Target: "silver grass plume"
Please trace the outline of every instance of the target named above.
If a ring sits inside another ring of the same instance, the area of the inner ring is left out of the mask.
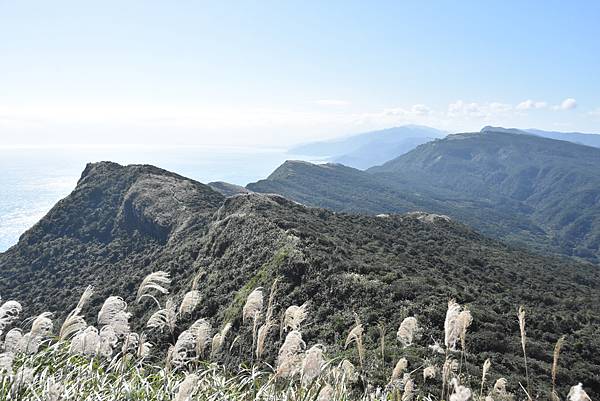
[[[552,394],[557,395],[555,390],[556,384],[556,379],[558,368],[558,364],[560,352],[565,341],[565,336],[561,336],[555,345],[553,353],[553,361],[551,373],[552,379]]]
[[[257,359],[261,359],[264,352],[266,339],[271,329],[275,326],[275,322],[272,320],[266,320],[263,325],[259,327],[256,337],[256,348],[255,353]]]
[[[404,390],[402,396],[401,401],[412,401],[414,397],[414,383],[412,379],[407,379],[405,384],[404,385]]]
[[[459,333],[459,337],[461,342],[461,347],[462,351],[465,351],[466,345],[466,335],[468,327],[471,325],[473,319],[471,314],[469,310],[465,309],[459,313],[457,320],[458,329]]]
[[[282,319],[280,331],[282,333],[288,330],[293,330],[298,331],[302,323],[306,318],[308,314],[307,313],[308,303],[305,303],[299,306],[297,305],[291,305],[285,310],[283,319]]]
[[[266,321],[271,321],[273,318],[273,314],[276,295],[279,278],[276,278],[273,282],[271,286],[269,298],[267,308],[266,317]]]
[[[179,315],[189,315],[195,310],[199,303],[201,298],[200,292],[197,290],[192,290],[187,292],[184,296],[179,308]]]
[[[81,313],[83,309],[93,294],[93,287],[88,285],[82,294],[77,305],[69,314],[61,326],[59,333],[60,340],[67,340],[76,333],[85,329],[87,325]]]
[[[451,358],[447,358],[442,368],[442,382],[443,384],[442,389],[446,388],[446,386],[450,381],[451,376],[458,370],[458,362],[455,360]]]
[[[400,358],[393,369],[389,384],[392,384],[399,380],[408,366],[408,362],[406,358]]]
[[[359,357],[359,362],[362,369],[364,361],[364,351],[365,353],[363,342],[363,327],[357,316],[356,318],[356,324],[349,333],[346,339],[344,348],[346,349],[350,344],[355,343],[356,345]]]
[[[339,367],[342,371],[344,375],[344,379],[349,382],[356,382],[358,379],[358,375],[355,366],[349,360],[345,359],[340,363]]]
[[[221,351],[225,338],[232,326],[230,322],[227,322],[223,327],[220,332],[216,333],[213,337],[211,344],[211,356],[214,356],[213,357]]]
[[[487,374],[491,366],[491,361],[488,357],[488,359],[486,359],[483,365],[482,370],[481,386],[480,391],[480,400],[483,396],[483,390]]]
[[[71,340],[69,351],[72,354],[87,355],[91,356],[96,355],[100,342],[100,337],[96,328],[92,326],[88,326],[86,329],[76,334]]]
[[[122,354],[132,353],[139,358],[144,358],[148,356],[152,348],[152,344],[146,341],[146,337],[145,333],[140,334],[132,332],[125,336],[121,349]]]
[[[591,399],[583,389],[581,383],[577,384],[579,385],[573,386],[572,386],[568,394],[568,400],[571,401],[591,401]]]
[[[468,401],[471,397],[472,393],[470,389],[460,384],[457,378],[453,378],[451,384],[454,388],[453,392],[450,396],[450,401]]]
[[[7,326],[13,323],[17,319],[22,310],[22,306],[18,301],[10,300],[3,303],[0,307],[0,333]]]
[[[17,328],[13,328],[7,332],[5,336],[4,347],[4,352],[11,353],[15,354],[23,351],[23,335],[21,329]]]
[[[46,381],[44,387],[44,401],[60,401],[62,396],[65,389],[64,385],[59,381],[58,381],[51,375]]]
[[[29,354],[33,354],[37,353],[39,347],[44,338],[48,337],[52,334],[53,328],[53,323],[51,319],[52,313],[50,312],[44,312],[37,317],[33,322],[29,333],[26,334],[23,338],[24,348],[23,346],[23,351]]]
[[[151,328],[155,328],[162,331],[166,328],[172,333],[174,332],[176,325],[177,313],[176,309],[176,305],[172,298],[168,298],[165,305],[165,308],[159,310],[153,313],[150,317],[147,322],[146,327]]]
[[[325,361],[323,357],[324,347],[322,344],[316,344],[306,351],[302,364],[301,373],[302,371],[302,382],[305,386],[309,386],[316,378],[320,376],[324,365],[325,365]]]
[[[258,287],[250,293],[243,308],[243,324],[250,320],[255,320],[256,315],[262,310],[263,306],[263,298],[262,287]]]
[[[11,352],[5,352],[0,354],[0,374],[5,373],[9,374],[9,375],[13,373],[13,363],[15,356],[15,354]]]
[[[493,390],[495,393],[502,394],[506,394],[506,390],[507,380],[504,378],[501,378],[497,379],[494,385]]]
[[[122,298],[115,296],[110,296],[104,302],[98,314],[98,324],[111,326],[118,335],[124,335],[130,332],[129,319],[131,315],[130,313],[126,312],[127,304]]]
[[[79,301],[76,307],[78,309],[81,311],[89,301],[91,298],[94,292],[94,288],[91,286],[87,286],[86,288],[80,297]]]
[[[452,298],[448,303],[448,307],[447,311],[444,325],[445,335],[445,345],[447,349],[451,350],[455,350],[457,341],[459,340],[461,331],[460,325],[458,319],[461,309],[460,305]]]
[[[257,359],[261,358],[264,351],[266,339],[268,335],[271,330],[276,324],[273,319],[273,315],[275,300],[277,291],[278,277],[273,282],[271,288],[268,303],[265,320],[262,326],[258,330],[256,337],[256,349],[255,351]],[[257,323],[256,317],[254,320],[255,324]]]
[[[382,361],[382,364],[385,364],[385,342],[386,330],[386,325],[384,320],[379,320],[377,325],[377,329],[379,334],[379,342]]]
[[[99,335],[100,339],[98,346],[97,354],[105,357],[109,359],[112,355],[114,347],[117,345],[118,340],[118,336],[113,327],[111,326],[104,326],[100,331]]]
[[[403,345],[405,347],[412,345],[414,338],[415,334],[418,329],[418,325],[416,317],[406,317],[401,323],[398,329],[397,334],[397,338]]]
[[[423,371],[423,377],[424,381],[427,381],[429,379],[434,379],[436,375],[437,369],[435,366],[431,365],[432,366],[425,367]]]
[[[143,332],[139,337],[139,340],[137,348],[136,355],[139,358],[143,358],[141,359],[148,357],[150,353],[153,346],[150,342],[146,341],[146,336]]]
[[[196,374],[190,372],[185,378],[178,386],[178,390],[175,396],[174,401],[189,401],[192,397],[198,386],[199,378]]]
[[[328,383],[326,383],[319,391],[317,399],[317,401],[330,401],[334,400],[334,398],[335,392],[333,387]]]
[[[142,298],[147,297],[154,299],[154,301],[158,303],[157,299],[150,292],[155,291],[164,295],[168,294],[169,292],[167,288],[170,285],[171,281],[169,273],[162,271],[158,271],[149,274],[144,278],[138,289],[136,298],[136,302],[140,302]]]
[[[168,352],[167,359],[168,365],[173,365],[177,367],[181,366],[188,362],[191,358],[191,354],[195,353],[196,347],[196,337],[190,330],[185,330],[180,333],[176,342],[174,346],[170,347]]]
[[[518,318],[520,333],[521,342],[524,359],[526,377],[527,387],[527,397],[531,400],[530,382],[529,379],[527,362],[526,347],[526,341],[525,318],[526,315],[524,307],[520,305],[518,312]]]
[[[196,344],[196,354],[200,357],[204,355],[207,348],[208,347],[212,337],[212,328],[210,323],[205,319],[198,319],[188,330],[194,335]]]
[[[53,323],[51,319],[53,313],[49,312],[44,312],[37,317],[33,322],[31,327],[30,334],[35,337],[47,337],[51,335],[53,330]]]
[[[305,343],[302,339],[301,333],[297,331],[290,331],[287,335],[284,342],[281,347],[278,354],[276,375],[279,377],[290,377],[298,373],[301,367],[302,359],[302,354],[305,347]]]

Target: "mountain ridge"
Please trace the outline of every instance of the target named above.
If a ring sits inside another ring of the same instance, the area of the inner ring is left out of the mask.
[[[521,302],[527,306],[530,319],[528,328],[532,378],[542,381],[550,367],[552,345],[562,333],[569,336],[561,359],[567,368],[561,370],[561,382],[585,381],[592,391],[600,391],[599,326],[600,272],[593,266],[533,255],[490,239],[461,224],[427,215],[366,216],[306,207],[280,196],[251,193],[226,198],[203,184],[155,168],[101,163],[89,166],[78,187],[8,251],[0,255],[0,294],[22,301],[28,313],[51,310],[59,320],[76,302],[81,290],[91,284],[97,289],[89,308],[96,311],[103,299],[111,295],[123,295],[137,318],[151,314],[151,303],[134,303],[131,294],[147,272],[165,270],[172,276],[172,296],[179,299],[197,277],[202,299],[199,307],[188,319],[207,318],[216,326],[229,320],[240,332],[240,353],[249,358],[252,351],[251,328],[239,319],[244,298],[256,287],[269,288],[276,277],[280,277],[276,316],[288,305],[311,301],[310,323],[303,332],[307,341],[331,344],[328,352],[344,355],[343,335],[353,325],[355,312],[366,326],[365,343],[369,370],[378,372],[380,380],[387,380],[388,372],[379,366],[377,322],[383,318],[390,327],[396,327],[404,317],[416,314],[427,335],[421,340],[423,347],[408,354],[394,340],[396,332],[388,331],[388,365],[403,355],[414,361],[425,356],[430,337],[440,338],[448,299],[452,297],[469,306],[475,321],[468,338],[471,355],[465,369],[477,370],[484,357],[493,358],[496,372],[510,379],[522,374],[515,368],[520,352],[514,310]],[[267,344],[268,362],[274,359],[279,342],[274,339]],[[151,338],[154,343],[169,340],[155,332]],[[234,356],[228,363],[238,363]],[[546,313],[550,306],[555,314]]]
[[[329,165],[335,172],[287,163],[288,177],[277,176],[249,184],[247,188],[259,192],[275,192],[312,206],[328,207],[333,210],[369,213],[403,212],[418,210],[449,215],[490,235],[512,243],[530,246],[541,252],[552,252],[585,259],[597,263],[600,259],[600,232],[599,179],[595,171],[600,171],[600,149],[568,142],[501,130],[456,134],[421,145],[406,154],[363,172]]]

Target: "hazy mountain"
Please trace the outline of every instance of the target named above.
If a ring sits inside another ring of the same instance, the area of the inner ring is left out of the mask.
[[[290,149],[290,153],[316,157],[325,157],[332,161],[340,163],[357,168],[362,169],[381,164],[393,158],[403,154],[426,142],[445,136],[445,132],[428,127],[413,125],[404,126],[369,132],[355,135],[340,139],[306,144]]]
[[[517,129],[511,128],[507,129],[500,127],[493,127],[487,126],[482,129],[482,132],[491,131],[500,132],[498,131],[503,131],[511,133],[518,133],[534,135],[551,139],[561,140],[594,147],[600,147],[600,134],[595,134],[572,132],[547,131],[536,129]]]
[[[487,234],[514,243],[525,244],[539,250],[555,252],[596,262],[600,260],[600,149],[503,130],[495,131],[487,129],[480,133],[451,135],[446,138],[425,144],[408,153],[366,172],[330,165],[308,168],[306,164],[286,163],[266,180],[247,186],[254,191],[278,193],[309,205],[321,206],[340,211],[356,211],[373,213],[400,212],[419,210],[446,214],[475,227]]]
[[[30,313],[51,310],[59,320],[75,304],[82,289],[90,283],[97,289],[89,310],[97,311],[102,300],[109,295],[122,295],[128,301],[137,321],[156,307],[151,301],[134,304],[132,296],[145,273],[166,269],[173,277],[172,294],[177,297],[190,288],[192,279],[199,275],[202,303],[189,319],[208,318],[215,327],[230,320],[239,334],[239,355],[248,360],[252,351],[252,325],[241,325],[241,310],[248,293],[259,285],[267,289],[276,277],[280,278],[274,316],[280,316],[286,306],[310,301],[309,319],[302,336],[309,343],[324,342],[330,355],[342,354],[345,334],[354,323],[354,311],[365,325],[366,367],[382,385],[388,382],[389,372],[401,355],[414,362],[430,356],[431,338],[441,339],[447,300],[452,297],[467,305],[475,318],[467,339],[469,352],[465,368],[477,372],[485,358],[493,358],[494,375],[506,376],[513,385],[522,374],[522,361],[515,310],[523,303],[528,311],[528,345],[532,382],[547,383],[554,343],[562,333],[568,336],[561,356],[560,383],[585,382],[593,395],[600,393],[600,271],[594,266],[537,256],[505,246],[445,218],[422,214],[379,217],[331,213],[324,209],[306,207],[275,195],[246,194],[225,198],[207,186],[151,166],[122,166],[112,163],[88,164],[75,190],[20,239],[19,243],[0,256],[0,289],[3,299],[19,299]],[[424,334],[418,342],[421,346],[403,350],[396,340],[396,328],[404,317],[416,314]],[[381,367],[376,326],[380,318],[387,324],[385,369]],[[274,334],[267,343],[268,360],[271,364],[281,343]],[[153,342],[171,341],[170,333],[152,337]],[[237,354],[232,354],[230,364],[238,364]],[[362,174],[368,174],[344,167],[333,166]]]

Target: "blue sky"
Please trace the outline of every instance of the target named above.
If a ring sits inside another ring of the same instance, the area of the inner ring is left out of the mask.
[[[209,144],[279,146],[409,123],[423,124],[452,131],[477,130],[487,124],[569,131],[600,132],[600,1],[467,1],[389,2],[315,1],[208,2],[192,1],[0,1],[0,146],[61,146],[67,144],[102,145],[204,145]]]

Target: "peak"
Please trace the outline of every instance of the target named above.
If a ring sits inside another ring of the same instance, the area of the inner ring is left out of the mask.
[[[52,237],[67,237],[107,243],[116,239],[138,234],[159,242],[164,242],[192,220],[197,221],[215,212],[222,202],[223,196],[206,185],[150,165],[131,165],[125,166],[112,162],[87,163],[74,191],[54,206],[46,216],[24,235],[23,239],[29,243]]]

